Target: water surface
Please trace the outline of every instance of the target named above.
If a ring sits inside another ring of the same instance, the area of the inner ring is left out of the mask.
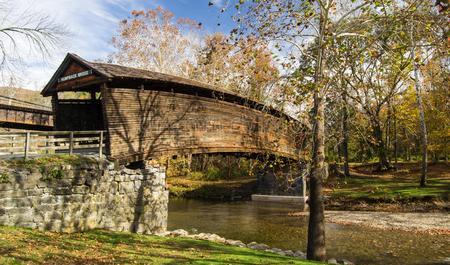
[[[298,217],[288,216],[289,213],[301,210],[295,205],[290,205],[275,203],[244,201],[246,202],[212,202],[178,199],[171,198],[169,204],[169,215],[168,226],[169,230],[180,228],[187,230],[195,229],[199,232],[215,233],[226,238],[240,240],[246,243],[254,241],[279,248],[305,251],[307,240],[307,217]],[[350,260],[357,264],[392,265],[402,265],[415,264],[419,265],[436,264],[446,264],[441,262],[450,255],[450,237],[443,235],[430,235],[399,231],[388,231],[349,225],[326,224],[326,240],[328,257],[343,258]]]

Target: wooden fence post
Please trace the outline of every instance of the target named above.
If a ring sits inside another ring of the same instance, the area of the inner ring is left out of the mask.
[[[11,143],[12,150],[11,151],[11,155],[15,155],[14,154],[15,143],[16,137],[13,136],[11,139],[12,139],[12,145]]]
[[[49,146],[49,142],[50,136],[47,135],[45,138],[45,146],[46,148],[45,153],[48,154],[50,153],[50,150],[48,149],[50,145]]]
[[[100,132],[99,141],[99,158],[101,159],[103,155],[103,131]]]
[[[26,132],[25,145],[24,156],[25,160],[28,159],[28,155],[31,137],[31,136],[30,132]]]
[[[307,185],[306,181],[306,177],[304,176],[301,177],[302,181],[302,192],[301,196],[304,197],[306,197],[307,196],[306,183]]]
[[[70,136],[69,149],[69,155],[72,155],[73,153],[73,132],[70,132]]]

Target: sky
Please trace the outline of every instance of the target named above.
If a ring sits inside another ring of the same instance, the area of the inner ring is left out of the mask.
[[[215,5],[209,6],[209,0],[0,0],[0,3],[5,2],[10,3],[12,11],[8,15],[10,21],[16,21],[25,13],[39,14],[48,16],[56,22],[65,26],[69,33],[62,41],[57,49],[53,50],[50,56],[44,59],[36,54],[31,53],[25,44],[18,45],[18,51],[21,55],[24,62],[22,67],[15,69],[14,73],[17,78],[14,85],[39,91],[48,81],[68,52],[75,53],[88,60],[104,59],[114,49],[110,42],[112,37],[117,31],[119,21],[129,17],[130,12],[135,9],[155,8],[161,6],[173,12],[176,17],[186,17],[201,22],[206,32],[221,32],[228,33],[234,25],[229,12],[222,15],[220,11],[228,0],[211,0]],[[7,85],[10,78],[3,76],[0,85]]]

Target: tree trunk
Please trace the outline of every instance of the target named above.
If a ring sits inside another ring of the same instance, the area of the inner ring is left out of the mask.
[[[325,173],[324,164],[324,107],[323,100],[316,91],[314,98],[314,103],[315,115],[313,131],[313,142],[312,165],[310,179],[310,186],[309,207],[310,211],[308,229],[308,236],[307,257],[308,259],[324,261],[326,257],[325,242],[324,206],[322,191],[322,186],[323,174]]]
[[[413,32],[411,28],[411,52],[413,59],[413,69],[415,82],[415,86],[416,96],[418,107],[419,112],[420,132],[422,155],[422,167],[420,179],[420,187],[425,187],[427,180],[427,130],[425,122],[424,112],[422,99],[421,94],[421,84],[419,78],[419,67],[415,59],[415,42],[413,36]]]
[[[387,109],[388,107],[387,114],[387,118],[386,135],[385,148],[388,162],[391,163],[390,150],[391,142],[390,144],[391,139],[390,139],[391,121],[391,105],[389,100],[387,103]]]
[[[377,168],[377,171],[382,171],[388,169],[390,167],[389,163],[387,159],[385,147],[383,139],[383,135],[379,118],[374,116],[371,120],[372,123],[373,135],[375,139],[375,146],[378,156],[379,160]]]
[[[396,109],[394,106],[393,110],[394,122],[393,121],[394,137],[394,159],[395,167],[397,167],[398,159],[398,141],[397,124],[396,113]]]
[[[324,92],[325,90],[323,77],[325,61],[326,40],[324,41],[326,31],[326,25],[328,21],[327,13],[322,9],[320,16],[320,35],[318,39],[318,49],[315,73],[314,105],[313,110],[312,154],[312,162],[310,176],[309,217],[308,228],[307,259],[322,261],[326,261],[325,234],[325,229],[324,206],[322,191],[322,182],[324,178],[325,170],[325,142],[324,138],[325,134],[324,107]]]
[[[426,126],[425,121],[423,106],[421,94],[420,84],[418,72],[418,68],[416,64],[414,64],[415,87],[416,91],[417,102],[419,111],[420,127],[420,133],[422,153],[422,167],[420,180],[420,184],[421,188],[426,186],[427,176],[427,130]]]
[[[345,92],[343,95],[343,105],[344,103],[343,112],[343,116],[342,120],[343,124],[342,123],[343,136],[343,140],[342,149],[344,160],[344,174],[345,178],[350,176],[349,167],[348,146],[349,139],[348,124],[348,115],[347,102]]]

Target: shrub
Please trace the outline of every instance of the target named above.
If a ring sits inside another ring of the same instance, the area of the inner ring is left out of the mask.
[[[218,180],[222,178],[223,178],[223,172],[218,168],[214,166],[209,166],[206,172],[205,179],[208,180]]]
[[[169,165],[166,171],[167,178],[168,177],[177,177],[188,176],[189,172],[189,170],[187,158],[183,157],[177,157],[179,158],[171,159],[169,161]]]
[[[56,179],[62,179],[64,175],[62,168],[58,166],[49,167],[45,166],[41,166],[40,171],[42,175],[42,178],[40,178],[44,181],[50,181]]]
[[[4,172],[0,173],[0,183],[9,183],[10,181],[10,177],[8,173]]]
[[[200,180],[204,179],[205,175],[203,172],[197,171],[191,171],[193,172],[189,172],[188,175],[189,178],[195,180]]]

